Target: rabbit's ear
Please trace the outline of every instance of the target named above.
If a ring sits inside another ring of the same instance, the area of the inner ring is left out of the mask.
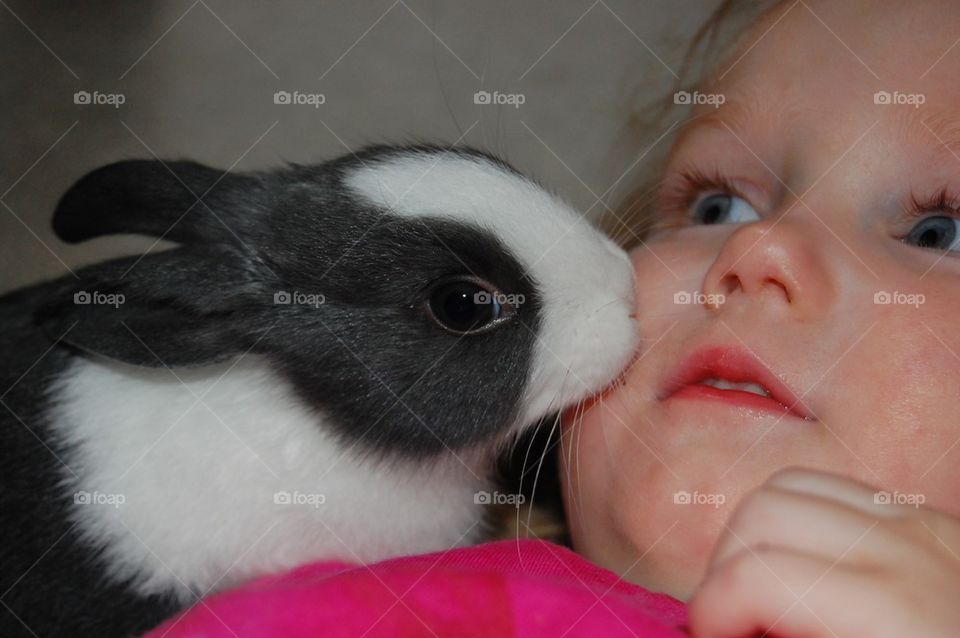
[[[179,248],[154,255],[118,259],[84,269],[78,273],[79,281],[72,278],[49,296],[36,312],[35,320],[49,337],[79,349],[132,364],[153,367],[202,365],[226,359],[250,349],[245,335],[257,332],[257,321],[270,319],[270,313],[264,311],[274,299],[265,285],[255,279],[254,269],[238,261],[238,255],[200,254],[194,249]]]
[[[73,185],[59,201],[53,220],[54,232],[64,241],[74,243],[102,235],[121,233],[145,234],[187,244],[237,244],[237,235],[257,221],[265,193],[259,177],[254,174],[240,174],[228,173],[190,161],[129,160],[107,165],[90,172]]]

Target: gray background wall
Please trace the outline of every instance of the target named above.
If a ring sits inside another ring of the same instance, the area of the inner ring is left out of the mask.
[[[142,252],[155,242],[141,237],[108,237],[71,247],[55,239],[48,225],[58,196],[76,179],[102,163],[134,157],[189,158],[236,171],[266,167],[285,161],[316,162],[372,142],[417,140],[467,143],[500,153],[562,194],[583,211],[600,212],[597,200],[663,131],[632,132],[627,123],[640,104],[670,90],[690,35],[717,3],[712,0],[609,0],[504,2],[396,0],[360,2],[229,2],[222,0],[56,3],[4,0],[0,4],[0,56],[3,61],[0,128],[5,153],[0,168],[0,292],[64,274],[68,269],[120,254]],[[274,104],[275,91],[324,94],[322,106]],[[522,106],[475,104],[474,95],[478,90],[523,95]],[[77,91],[124,95],[121,107],[74,103]],[[619,184],[629,184],[633,172],[643,170],[645,158]]]

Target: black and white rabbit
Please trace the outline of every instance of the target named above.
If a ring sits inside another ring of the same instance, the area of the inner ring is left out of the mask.
[[[191,162],[123,161],[83,176],[61,199],[52,222],[57,235],[69,243],[118,232],[144,234],[177,242],[171,250],[92,265],[73,275],[0,297],[0,444],[0,530],[0,635],[113,636],[142,632],[212,590],[317,559],[367,561],[473,543],[481,538],[484,507],[477,494],[489,487],[494,454],[522,429],[599,390],[620,375],[637,348],[632,269],[625,254],[566,204],[503,162],[477,150],[430,146],[377,146],[326,163],[265,172],[226,173]]]

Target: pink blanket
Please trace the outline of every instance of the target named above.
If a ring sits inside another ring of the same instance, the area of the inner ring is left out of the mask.
[[[674,638],[684,637],[685,608],[681,601],[619,580],[615,574],[590,563],[565,548],[539,540],[507,541],[391,560],[368,566],[326,562],[307,565],[278,576],[265,577],[233,590],[211,596],[148,634],[149,638],[269,638],[418,636],[507,637],[512,636]]]

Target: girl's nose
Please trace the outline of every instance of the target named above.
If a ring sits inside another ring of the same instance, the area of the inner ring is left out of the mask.
[[[810,236],[810,230],[806,223],[789,219],[771,220],[744,224],[728,237],[716,259],[706,273],[702,291],[725,304],[738,303],[761,302],[775,305],[774,310],[801,320],[812,320],[828,312],[833,301],[835,286],[824,260],[823,245],[817,245],[817,238]]]

